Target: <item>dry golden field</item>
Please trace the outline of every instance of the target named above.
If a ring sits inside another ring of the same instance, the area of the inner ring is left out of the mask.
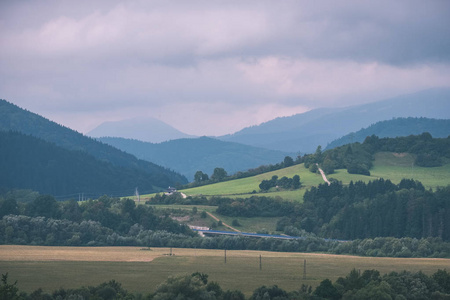
[[[120,282],[128,290],[144,294],[150,293],[169,276],[192,273],[197,271],[209,274],[209,280],[218,282],[224,289],[239,289],[249,296],[255,288],[264,285],[277,285],[289,291],[297,289],[303,284],[315,286],[326,278],[333,280],[346,275],[354,268],[362,270],[376,269],[383,273],[405,270],[420,271],[430,275],[440,269],[450,270],[450,259],[440,259],[380,258],[304,253],[291,253],[256,251],[226,251],[226,264],[225,262],[225,250],[185,249],[174,248],[170,257],[170,248],[112,247],[54,247],[2,245],[0,249],[0,270],[2,274],[8,272],[10,280],[17,281],[20,289],[29,292],[41,287],[46,293],[62,287],[67,288],[95,285],[114,279]],[[306,259],[306,278],[304,278],[304,263]],[[259,260],[260,254],[262,263],[260,268]]]

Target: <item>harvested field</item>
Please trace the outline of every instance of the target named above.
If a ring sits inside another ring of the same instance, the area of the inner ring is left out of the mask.
[[[286,290],[294,290],[305,284],[315,287],[327,277],[333,281],[342,276],[346,276],[353,268],[361,270],[376,269],[382,274],[405,270],[416,272],[421,271],[431,275],[439,269],[450,269],[450,259],[402,258],[380,258],[322,254],[251,251],[226,251],[227,262],[225,264],[225,250],[185,249],[173,248],[170,256],[171,248],[114,247],[50,247],[28,246],[0,246],[0,273],[8,272],[11,280],[17,280],[19,288],[30,293],[40,287],[45,291],[50,292],[61,287],[72,288],[99,284],[113,279],[120,282],[128,290],[145,294],[150,293],[169,276],[199,272],[208,273],[209,280],[218,282],[223,289],[238,289],[248,296],[260,285],[277,285]],[[303,266],[306,259],[307,265],[305,279]],[[262,266],[260,270],[259,259],[260,254],[262,258]]]
[[[0,261],[105,261],[128,262],[147,262],[151,261],[156,257],[162,256],[164,249],[158,248],[153,251],[147,251],[146,248],[130,247],[62,247],[40,246],[29,246],[3,245],[0,248]]]

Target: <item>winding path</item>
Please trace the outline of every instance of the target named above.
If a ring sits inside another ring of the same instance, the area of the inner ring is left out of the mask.
[[[319,171],[321,174],[324,181],[329,185],[331,184],[327,178],[324,172],[319,166],[316,162],[316,166],[317,165]]]

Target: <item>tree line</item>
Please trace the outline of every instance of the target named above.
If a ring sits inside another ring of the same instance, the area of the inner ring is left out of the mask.
[[[322,280],[318,286],[313,289],[311,286],[303,284],[295,291],[287,291],[275,285],[269,286],[262,285],[254,290],[248,300],[315,300],[330,299],[335,300],[344,299],[348,300],[371,299],[383,300],[398,299],[450,299],[450,274],[444,269],[440,269],[429,276],[421,272],[411,272],[407,271],[393,272],[382,275],[375,269],[362,271],[353,269],[346,276],[338,278],[334,283],[329,279]],[[11,284],[8,280],[8,274],[3,274],[0,286],[0,299],[16,300],[51,299],[123,299],[171,300],[175,299],[186,300],[190,299],[207,300],[246,300],[245,294],[238,290],[228,290],[224,291],[218,282],[208,280],[208,274],[197,272],[189,275],[171,276],[158,286],[154,292],[147,295],[135,294],[123,288],[119,282],[112,280],[102,283],[97,286],[92,286],[69,289],[62,288],[46,294],[42,289],[38,289],[31,293],[21,292],[17,286],[17,282]]]

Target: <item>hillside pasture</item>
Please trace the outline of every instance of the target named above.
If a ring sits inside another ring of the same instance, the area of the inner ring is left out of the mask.
[[[209,185],[182,190],[186,195],[195,196],[195,195],[216,196],[243,197],[249,197],[253,195],[263,196],[280,197],[287,200],[301,201],[306,190],[312,186],[315,186],[323,182],[322,178],[320,175],[309,172],[304,166],[304,163],[286,168],[250,177],[229,181],[221,182]],[[284,176],[291,178],[295,175],[299,175],[302,186],[299,190],[294,190],[290,191],[286,190],[276,191],[276,189],[272,189],[272,191],[267,193],[260,193],[259,184],[264,180],[270,180],[275,174],[279,178]],[[251,193],[256,190],[256,193]]]
[[[240,197],[245,198],[253,195],[279,197],[287,200],[298,201],[302,201],[305,191],[311,187],[320,184],[324,182],[320,174],[312,173],[304,167],[304,163],[286,168],[246,178],[224,182],[183,190],[186,195],[224,196],[231,197]],[[414,156],[410,154],[403,154],[387,152],[380,152],[375,155],[374,166],[370,171],[371,175],[367,176],[356,174],[350,174],[344,169],[335,170],[335,173],[326,176],[330,179],[332,178],[347,184],[352,182],[361,181],[366,182],[380,178],[389,179],[393,182],[398,184],[403,178],[419,180],[423,183],[425,187],[434,189],[439,186],[447,186],[450,182],[450,164],[446,164],[441,167],[419,167],[414,165]],[[261,181],[270,179],[275,175],[280,178],[284,176],[291,178],[296,174],[299,175],[302,185],[301,189],[292,191],[286,190],[277,191],[273,189],[267,193],[260,193],[259,185]],[[254,191],[258,192],[255,194],[250,194]]]
[[[248,296],[258,287],[262,285],[270,286],[275,284],[284,289],[291,290],[299,289],[302,284],[316,286],[327,277],[333,281],[342,276],[346,276],[353,268],[362,270],[377,269],[383,274],[388,272],[405,270],[420,271],[430,275],[440,269],[450,269],[450,259],[423,259],[381,258],[302,253],[289,253],[254,251],[227,251],[225,264],[225,250],[185,249],[172,249],[173,256],[168,256],[171,250],[167,248],[111,247],[48,247],[26,246],[0,246],[0,269],[3,274],[7,272],[11,281],[17,280],[20,290],[31,292],[41,287],[45,292],[50,292],[61,287],[66,288],[73,288],[96,285],[113,279],[121,283],[124,288],[134,292],[146,294],[151,292],[169,276],[199,272],[208,273],[210,281],[217,281],[223,289],[238,289]],[[304,263],[306,259],[306,277],[304,278]],[[259,263],[260,255],[262,260],[261,270]]]
[[[403,178],[412,179],[410,178],[420,181],[427,188],[435,189],[437,187],[443,187],[450,184],[450,164],[446,164],[440,167],[419,167],[414,165],[414,156],[410,154],[404,153],[380,152],[375,155],[374,167],[370,170],[372,176],[379,177],[388,178],[395,183],[399,183]]]

